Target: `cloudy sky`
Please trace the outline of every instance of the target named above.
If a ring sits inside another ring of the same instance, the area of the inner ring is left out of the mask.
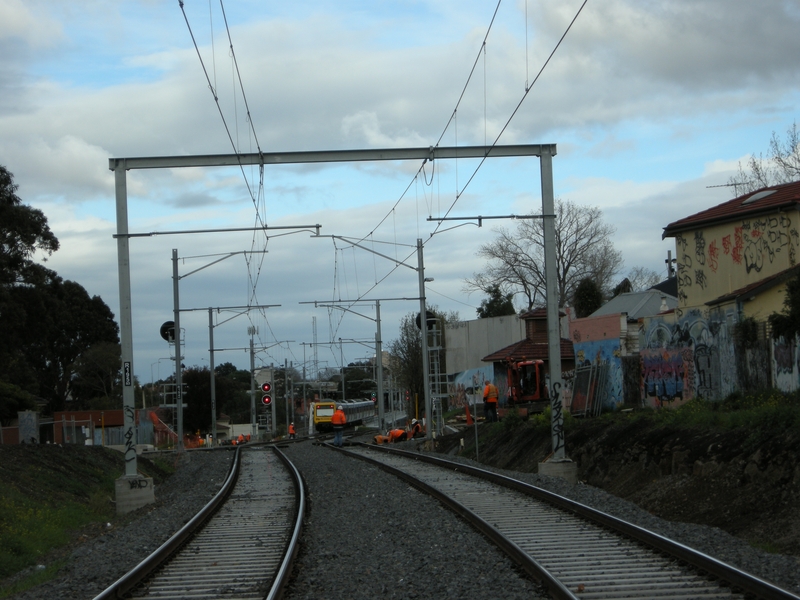
[[[0,0],[0,162],[14,174],[22,201],[44,211],[62,247],[47,263],[66,279],[76,280],[119,313],[114,186],[108,158],[350,149],[532,143],[557,143],[553,166],[556,197],[598,208],[617,231],[613,240],[628,270],[639,265],[666,274],[664,259],[673,245],[660,237],[666,224],[731,198],[728,179],[751,153],[766,152],[773,131],[782,136],[795,120],[800,78],[800,0],[699,0],[589,0],[538,79],[537,75],[584,1],[505,0],[498,7],[493,0],[297,1],[213,0],[209,2],[177,1]],[[380,298],[383,341],[395,339],[402,316],[418,310],[418,297],[416,239],[423,239],[429,302],[471,320],[483,297],[464,292],[464,280],[484,266],[474,252],[495,237],[495,226],[515,227],[512,221],[435,223],[429,217],[524,214],[541,208],[538,158],[471,161],[406,162],[265,166],[262,185],[258,169],[196,168],[132,171],[128,174],[130,232],[160,232],[254,227],[261,222],[286,229],[259,232],[164,235],[130,240],[135,373],[142,382],[167,375],[171,361],[158,327],[172,316],[172,249],[178,251],[182,308],[214,309],[216,360],[249,368],[247,327],[258,327],[256,365],[312,362],[323,368],[368,357],[375,334],[375,308],[369,303],[343,311],[306,303]],[[183,312],[186,365],[208,365],[208,312]],[[243,316],[226,308],[249,304],[279,305]],[[319,239],[299,226],[321,224]],[[358,247],[334,235],[361,241]]]

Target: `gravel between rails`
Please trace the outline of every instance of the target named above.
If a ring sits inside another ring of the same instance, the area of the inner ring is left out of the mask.
[[[522,574],[505,555],[463,521],[434,500],[378,468],[321,446],[304,443],[285,448],[285,453],[301,472],[308,488],[310,509],[292,579],[283,598],[287,600],[314,599],[338,600],[411,599],[507,600],[543,598],[541,588]]]
[[[533,599],[543,597],[540,588],[520,574],[510,561],[474,530],[434,501],[385,472],[306,441],[284,449],[299,468],[308,485],[310,507],[296,569],[285,595],[286,599],[393,598]],[[75,546],[55,580],[14,596],[13,600],[66,599],[90,599],[117,580],[173,534],[212,498],[228,474],[234,453],[223,451],[188,451],[167,483],[156,488],[156,503],[131,514],[131,522]],[[561,479],[495,469],[478,465],[568,497],[656,532],[747,570],[800,596],[800,561],[795,557],[765,553],[716,528],[661,520],[632,504],[588,485],[571,486]],[[419,442],[411,441],[397,446],[414,451]],[[469,460],[450,456],[449,460],[477,464]]]

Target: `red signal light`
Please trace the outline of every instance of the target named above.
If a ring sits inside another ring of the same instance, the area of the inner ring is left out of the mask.
[[[267,393],[271,391],[272,386],[270,382],[263,382],[265,383],[261,384],[261,388],[262,392]]]
[[[271,395],[264,395],[262,398],[262,403],[266,406],[270,406],[272,402],[272,398]]]

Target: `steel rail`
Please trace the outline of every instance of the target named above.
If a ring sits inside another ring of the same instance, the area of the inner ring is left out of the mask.
[[[144,587],[157,597],[183,597],[184,593],[196,597],[255,597],[273,600],[280,598],[291,575],[294,560],[297,555],[307,505],[305,484],[299,471],[275,444],[251,444],[251,448],[261,447],[257,454],[243,456],[241,451],[249,449],[244,445],[236,447],[234,464],[223,487],[208,504],[177,533],[152,554],[95,599],[118,598],[140,593],[136,588]],[[288,487],[264,487],[261,477],[271,481],[269,465],[281,462],[292,480]],[[241,546],[243,554],[231,553],[230,539],[249,531],[248,543]],[[265,505],[270,506],[270,493],[277,493],[273,506],[278,512],[270,517],[261,513]],[[211,554],[197,550],[209,548],[204,536],[218,540],[220,546],[211,548]],[[272,462],[253,461],[265,451],[276,457]],[[280,514],[291,515],[291,521],[286,522],[286,529],[275,517]],[[255,565],[270,564],[262,578],[261,569],[249,571]],[[243,578],[232,575],[238,567]],[[232,587],[225,582],[232,577],[235,582]],[[218,579],[220,568],[225,574],[223,580]],[[204,561],[213,566],[204,567]],[[221,580],[223,588],[216,587]],[[270,544],[261,545],[269,539]]]
[[[270,590],[264,600],[275,600],[281,597],[282,590],[290,577],[293,563],[299,549],[299,541],[302,530],[307,503],[305,483],[299,471],[283,452],[279,450],[277,446],[273,446],[273,450],[292,474],[295,491],[295,507],[297,518],[282,561]]]
[[[215,513],[228,497],[239,475],[240,462],[240,448],[237,448],[230,472],[223,485],[214,497],[190,520],[177,532],[144,560],[94,598],[94,600],[104,600],[121,599],[131,590],[142,582],[154,571],[158,568],[193,535],[200,526]]]
[[[490,524],[468,508],[445,493],[405,472],[392,466],[346,450],[326,444],[331,448],[379,467],[383,470],[400,478],[410,485],[435,498],[471,524],[505,552],[524,570],[535,579],[539,581],[559,600],[580,600],[564,584],[532,557]],[[373,448],[369,445],[358,442],[353,444]]]
[[[577,515],[609,530],[614,531],[672,557],[729,584],[732,589],[763,600],[800,600],[800,596],[794,594],[710,556],[680,543],[603,512],[543,489],[506,476],[469,465],[421,453],[379,446],[359,442],[352,445],[362,446],[371,450],[400,456],[468,474],[517,491],[548,503],[560,509]]]

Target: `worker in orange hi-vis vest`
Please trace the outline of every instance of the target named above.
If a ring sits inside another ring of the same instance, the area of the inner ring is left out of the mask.
[[[346,416],[341,405],[340,404],[331,419],[331,423],[333,427],[335,436],[334,439],[334,446],[339,447],[343,447],[343,430],[346,423]]]
[[[498,394],[498,390],[494,383],[488,380],[487,379],[483,395],[486,408],[486,418],[487,422],[496,422],[498,419],[497,412]]]
[[[290,440],[291,439],[295,439],[296,431],[295,426],[293,422],[290,422],[288,430]]]
[[[408,438],[408,432],[404,429],[393,429],[388,432],[388,442],[392,443],[404,441]]]

